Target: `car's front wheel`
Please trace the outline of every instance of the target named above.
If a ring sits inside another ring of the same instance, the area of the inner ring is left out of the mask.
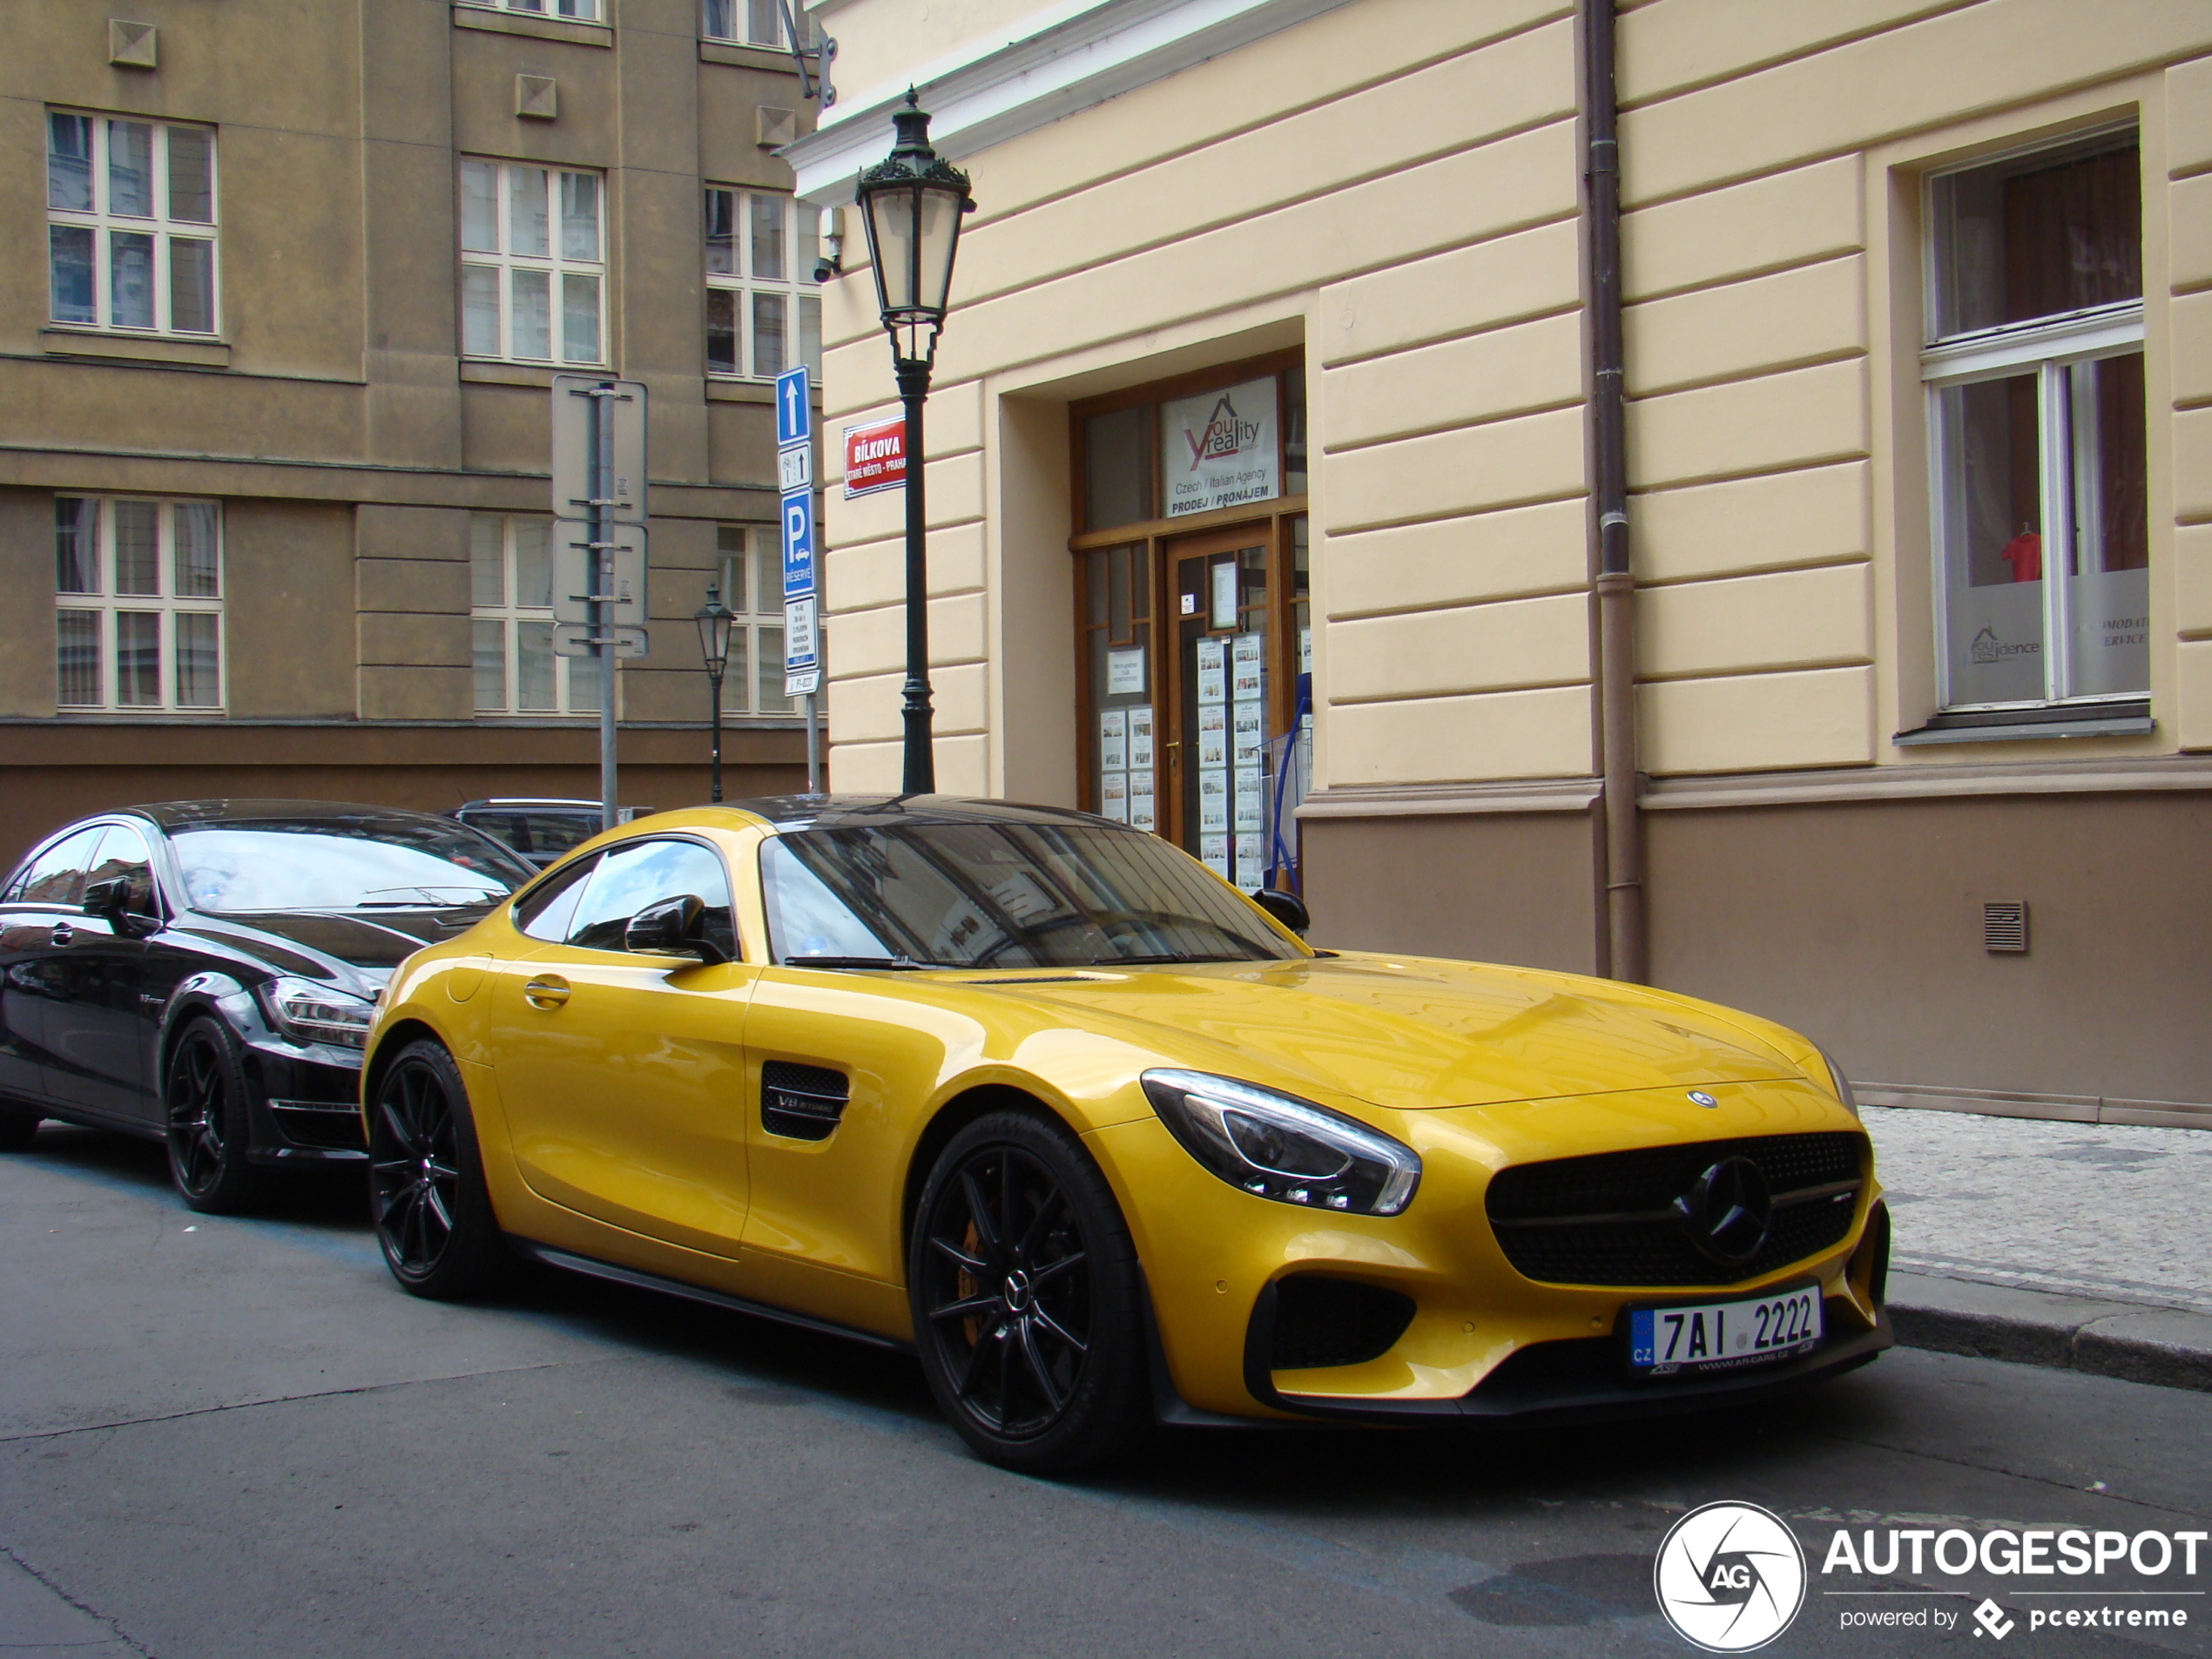
[[[1070,1134],[1028,1115],[995,1111],[963,1128],[943,1150],[922,1191],[908,1251],[913,1321],[925,1374],[941,1408],[971,1446],[988,1461],[1029,1474],[1063,1474],[1124,1455],[1143,1442],[1152,1427],[1143,1321],[1143,1285],[1130,1234],[1104,1177]]]
[[[262,1192],[262,1175],[248,1163],[249,1130],[246,1085],[235,1041],[219,1021],[202,1015],[185,1027],[172,1050],[165,1082],[165,1136],[173,1182],[187,1206],[202,1213],[236,1214],[251,1207]]]
[[[485,1183],[466,1089],[452,1055],[437,1042],[425,1038],[408,1044],[381,1074],[369,1114],[368,1134],[374,1226],[388,1267],[403,1287],[415,1295],[441,1300],[466,1298],[497,1288],[512,1275],[516,1264],[499,1230]]]

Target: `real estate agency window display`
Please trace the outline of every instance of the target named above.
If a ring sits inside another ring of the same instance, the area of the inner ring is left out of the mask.
[[[1921,364],[1930,397],[1941,701],[1946,711],[2004,710],[2094,714],[2098,704],[2140,704],[2148,692],[2148,579],[2140,156],[2134,129],[2097,134],[1935,176],[1928,181],[1929,324]]]
[[[1310,745],[1310,649],[1304,377],[1300,354],[1293,350],[1090,400],[1071,408],[1076,496],[1080,716],[1084,733],[1086,808],[1167,837],[1244,890],[1296,883],[1297,840],[1288,814],[1302,792]]]

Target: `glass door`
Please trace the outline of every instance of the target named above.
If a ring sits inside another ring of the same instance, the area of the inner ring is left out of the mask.
[[[1172,725],[1163,746],[1168,759],[1167,794],[1172,807],[1165,833],[1225,880],[1249,892],[1264,886],[1271,861],[1269,779],[1271,661],[1270,526],[1263,524],[1180,538],[1167,543],[1175,644]]]

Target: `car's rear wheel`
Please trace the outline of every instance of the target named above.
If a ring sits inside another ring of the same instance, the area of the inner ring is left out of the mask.
[[[388,1267],[404,1289],[433,1300],[462,1298],[498,1288],[511,1277],[517,1264],[499,1230],[487,1190],[465,1087],[452,1056],[439,1042],[423,1038],[407,1046],[383,1071],[377,1085],[368,1127],[374,1225]]]
[[[945,1147],[922,1191],[908,1254],[913,1319],[925,1373],[941,1408],[970,1445],[988,1461],[1031,1474],[1067,1474],[1127,1454],[1147,1439],[1152,1426],[1143,1339],[1143,1282],[1128,1230],[1104,1177],[1070,1135],[1031,1116],[995,1111],[967,1126]]]
[[[38,1114],[12,1108],[0,1109],[0,1152],[13,1152],[25,1150],[31,1145],[42,1119]]]
[[[234,1038],[218,1020],[201,1015],[185,1027],[172,1050],[165,1082],[165,1126],[172,1181],[188,1207],[202,1213],[233,1214],[249,1209],[263,1193],[263,1174],[249,1163],[248,1092]]]

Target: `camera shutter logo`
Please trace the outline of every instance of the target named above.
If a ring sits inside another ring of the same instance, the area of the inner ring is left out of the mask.
[[[1802,1548],[1786,1523],[1757,1505],[1718,1501],[1695,1509],[1676,1521],[1662,1541],[1654,1566],[1654,1590],[1662,1614],[1676,1633],[1698,1648],[1715,1653],[1746,1653],[1769,1644],[1786,1630],[1804,1606],[1808,1574]]]

